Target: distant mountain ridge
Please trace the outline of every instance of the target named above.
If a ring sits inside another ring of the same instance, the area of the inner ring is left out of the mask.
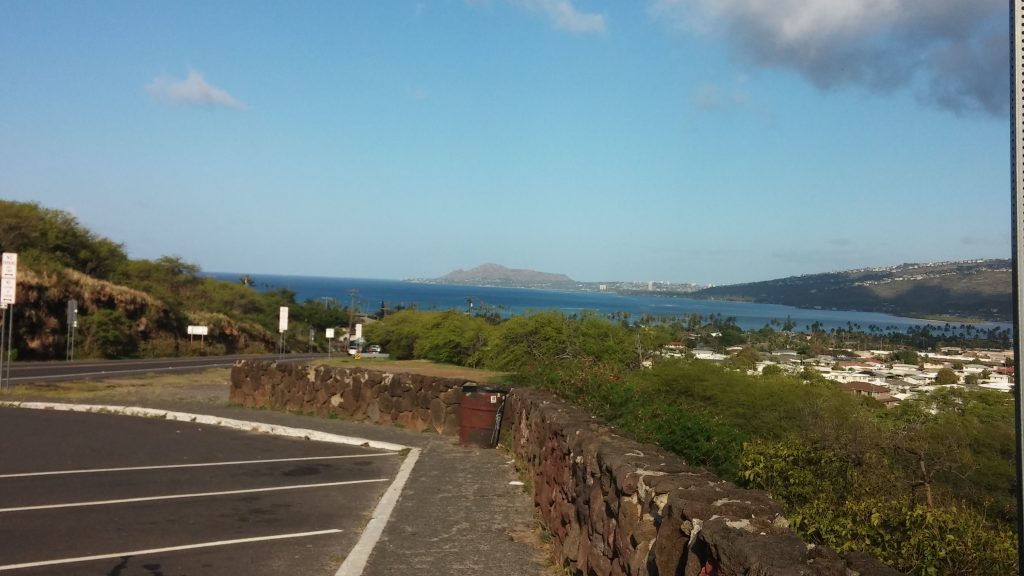
[[[786,305],[805,308],[821,308],[881,312],[908,317],[931,318],[965,318],[1006,322],[1012,319],[1012,296],[1011,261],[1007,259],[981,259],[977,260],[925,263],[909,263],[888,267],[866,268],[846,271],[803,275],[758,282],[711,287],[686,295],[694,298],[736,300]]]
[[[436,279],[424,279],[418,281],[431,283],[486,286],[545,288],[574,288],[578,284],[565,274],[548,273],[525,269],[515,269],[492,263],[487,263],[467,270],[458,269]]]
[[[510,268],[492,262],[466,270],[456,270],[438,278],[410,280],[419,283],[613,292],[702,299],[743,301],[808,308],[880,312],[906,317],[956,320],[961,319],[1007,322],[1012,320],[1011,260],[1007,259],[978,259],[978,260],[917,263],[795,276],[765,281],[703,288],[688,284],[610,282],[606,283],[578,282],[566,275]]]

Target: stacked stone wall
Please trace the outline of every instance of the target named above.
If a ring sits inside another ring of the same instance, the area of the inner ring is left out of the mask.
[[[329,417],[343,417],[380,424],[396,425],[419,432],[429,429],[444,435],[457,435],[459,428],[459,412],[463,380],[444,379],[405,373],[387,373],[359,368],[314,367],[288,363],[241,361],[232,368],[230,398],[231,403],[253,408],[266,408]]]
[[[829,548],[804,544],[789,528],[781,508],[765,492],[740,489],[658,447],[633,441],[599,420],[543,391],[519,388],[510,393],[503,417],[502,438],[530,479],[530,491],[561,563],[575,576],[715,576],[738,575],[765,576],[893,576],[899,574],[869,556],[855,553],[842,558]],[[356,368],[307,367],[265,362],[241,362],[232,369],[231,401],[247,406],[351,417],[382,424],[398,424],[414,430],[432,429],[444,435],[458,435],[461,388],[467,381],[406,374],[393,374]]]

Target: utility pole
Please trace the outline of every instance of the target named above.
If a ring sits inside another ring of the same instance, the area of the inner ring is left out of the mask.
[[[347,334],[346,345],[348,345],[351,341],[352,332],[354,320],[355,312],[356,297],[359,291],[355,289],[350,289],[348,293],[351,299],[351,303],[349,313],[348,331]]]
[[[1018,560],[1019,565],[1024,566],[1024,404],[1021,387],[1024,346],[1021,341],[1024,334],[1024,320],[1021,315],[1024,310],[1024,269],[1021,259],[1024,254],[1024,59],[1022,38],[1024,22],[1024,0],[1015,0],[1011,3],[1010,16],[1011,29],[1010,58],[1011,62],[1012,142],[1011,186],[1013,233],[1012,251],[1014,312],[1014,382],[1016,453],[1016,481]]]

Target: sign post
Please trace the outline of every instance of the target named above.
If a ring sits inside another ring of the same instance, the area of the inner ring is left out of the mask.
[[[327,328],[325,331],[325,335],[328,342],[327,343],[328,359],[330,359],[331,355],[332,341],[335,336],[335,328]]]
[[[12,351],[13,327],[13,306],[16,300],[17,266],[18,254],[4,252],[0,258],[0,306],[3,310],[3,320],[8,326],[6,369],[7,388],[10,388],[10,367]],[[0,357],[3,353],[3,324],[0,324]],[[0,360],[0,389],[3,389],[3,380],[4,376],[2,362]],[[6,314],[7,308],[11,308],[11,314]]]
[[[67,306],[67,322],[68,332],[66,348],[66,359],[72,362],[74,354],[74,347],[75,333],[77,326],[78,304],[77,299],[69,299]]]
[[[289,308],[283,306],[279,308],[279,331],[280,335],[279,340],[279,354],[283,355],[285,351],[285,334],[288,329],[288,318]]]
[[[187,327],[187,332],[190,337],[190,349],[192,344],[194,335],[201,335],[201,350],[204,349],[205,340],[205,336],[208,335],[208,326],[191,325]]]

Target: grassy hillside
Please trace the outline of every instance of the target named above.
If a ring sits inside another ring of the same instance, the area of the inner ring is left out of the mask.
[[[942,317],[1008,321],[1012,318],[1011,265],[1010,260],[977,260],[973,261],[923,264],[905,264],[898,266],[806,275],[752,283],[712,287],[690,294],[693,298],[741,300],[801,307],[885,312],[901,316],[938,318]]]
[[[243,284],[204,278],[198,267],[173,256],[153,260],[129,259],[121,245],[86,230],[72,215],[29,203],[0,201],[0,251],[19,253],[17,305],[13,309],[17,357],[24,359],[64,359],[67,346],[67,301],[74,299],[78,301],[79,319],[75,342],[76,358],[101,357],[139,357],[234,353],[267,352],[276,350],[278,344],[277,321],[279,306],[291,307],[288,349],[308,350],[308,330],[348,325],[347,311],[339,308],[328,309],[317,303],[296,303],[294,293],[284,290],[261,293]],[[206,325],[210,332],[201,347],[187,336],[188,325]]]

